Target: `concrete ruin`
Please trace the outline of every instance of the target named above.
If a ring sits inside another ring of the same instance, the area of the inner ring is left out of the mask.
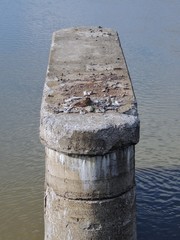
[[[117,32],[110,29],[99,27],[81,27],[60,30],[54,33],[50,53],[49,64],[43,94],[41,110],[40,137],[46,151],[45,196],[44,202],[45,212],[45,240],[136,240],[135,182],[135,145],[139,140],[139,120],[137,110],[137,104],[129,74]]]

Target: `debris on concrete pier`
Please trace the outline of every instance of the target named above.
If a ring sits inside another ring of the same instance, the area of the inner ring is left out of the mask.
[[[41,113],[40,138],[46,149],[46,183],[45,206],[45,240],[71,239],[76,240],[107,240],[111,239],[126,240],[136,240],[135,199],[135,145],[139,140],[139,122],[136,99],[134,93],[128,70],[117,33],[110,29],[99,27],[79,27],[59,30],[53,34],[52,44],[43,95]]]

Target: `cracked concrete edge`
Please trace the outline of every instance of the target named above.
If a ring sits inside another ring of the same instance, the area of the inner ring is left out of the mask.
[[[44,115],[41,118],[40,135],[42,143],[49,148],[61,152],[69,154],[92,155],[102,155],[108,153],[111,149],[129,145],[136,144],[139,140],[139,120],[137,116],[122,114],[109,113],[107,114],[99,114],[95,116],[94,114],[81,115],[79,114],[68,114],[60,116],[54,116],[54,114],[43,112]]]

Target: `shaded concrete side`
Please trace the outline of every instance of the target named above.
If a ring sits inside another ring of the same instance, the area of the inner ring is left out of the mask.
[[[118,197],[110,199],[104,200],[95,201],[77,200],[71,200],[57,195],[51,187],[47,187],[46,192],[45,224],[45,240],[136,240],[136,231],[135,208],[135,188],[133,188],[129,191]]]
[[[132,144],[131,146],[125,147],[121,149],[115,150],[107,154],[98,156],[76,155],[72,156],[68,155],[46,148],[46,183],[54,189],[54,190],[59,196],[71,199],[104,199],[119,196],[133,187],[135,183],[135,154],[134,147]]]

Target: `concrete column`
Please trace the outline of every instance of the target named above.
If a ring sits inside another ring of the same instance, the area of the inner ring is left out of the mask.
[[[128,71],[117,33],[110,29],[81,27],[60,30],[54,33],[53,37],[47,74],[43,95],[41,113],[40,136],[46,152],[45,195],[44,203],[45,211],[45,240],[136,240],[135,183],[135,145],[139,139],[139,122],[136,101]]]

